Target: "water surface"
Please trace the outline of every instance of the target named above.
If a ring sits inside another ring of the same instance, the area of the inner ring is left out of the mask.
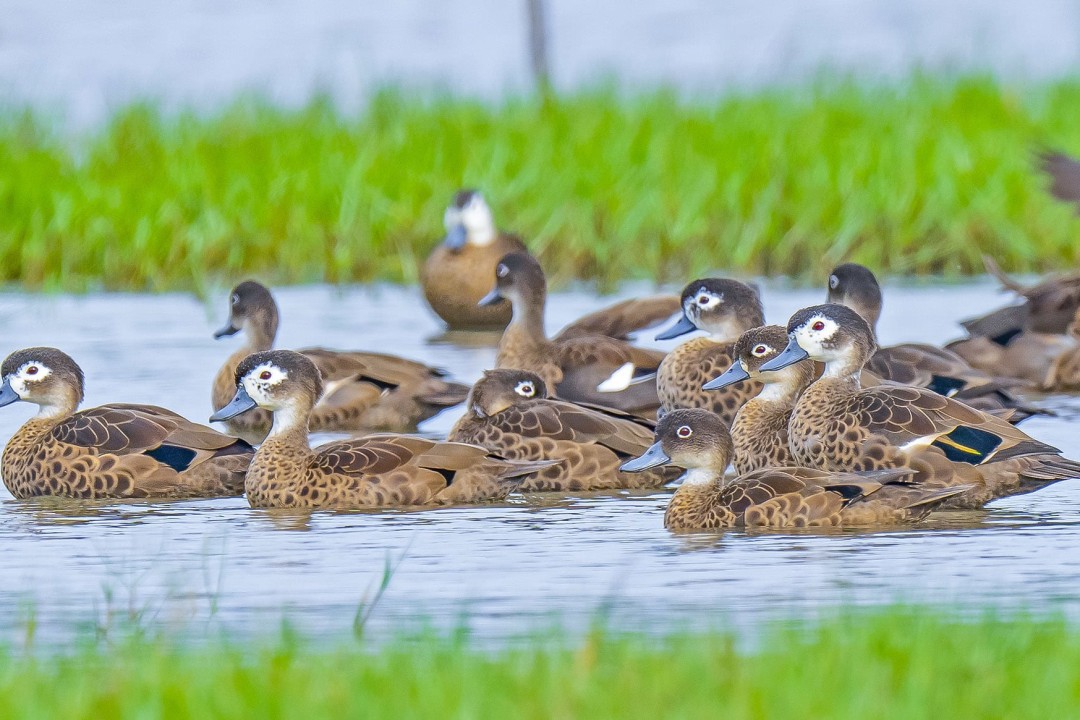
[[[672,536],[661,525],[668,491],[518,499],[497,507],[411,511],[298,513],[249,509],[243,499],[158,503],[86,503],[13,500],[0,488],[0,639],[20,640],[29,606],[34,608],[39,637],[63,639],[79,624],[114,625],[132,617],[144,625],[259,633],[286,616],[307,632],[332,639],[348,633],[358,606],[377,587],[387,560],[399,566],[369,626],[376,636],[424,622],[445,629],[464,623],[482,637],[517,637],[556,623],[581,628],[603,610],[618,627],[647,629],[722,624],[751,629],[770,617],[827,611],[838,603],[878,604],[902,601],[1076,612],[1080,572],[1080,481],[1066,481],[1036,494],[998,501],[983,511],[941,514],[919,527],[879,532],[734,532],[690,537]],[[224,320],[224,293],[208,307],[185,295],[96,295],[84,297],[0,294],[0,321],[5,329],[3,353],[31,345],[58,345],[74,356],[87,373],[87,404],[126,401],[160,403],[199,420],[209,415],[209,379],[240,340],[213,341],[209,335]],[[434,362],[471,382],[493,361],[494,348],[482,342],[467,346],[439,338],[439,325],[425,313],[414,289],[393,287],[307,288],[278,290],[283,317],[279,345],[387,350]],[[957,286],[888,287],[881,330],[884,343],[912,339],[940,342],[956,335],[955,321],[1003,301],[988,282]],[[1027,421],[1026,431],[1080,458],[1075,422],[1080,400],[1048,397],[1060,417]],[[584,291],[555,294],[549,312],[552,328],[613,300]],[[782,322],[796,308],[820,301],[821,291],[764,288],[769,321]],[[9,437],[33,409],[21,403],[0,410],[0,440]],[[461,410],[452,409],[425,425],[426,433],[445,433]]]

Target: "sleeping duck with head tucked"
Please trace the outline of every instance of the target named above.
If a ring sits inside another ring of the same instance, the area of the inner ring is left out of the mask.
[[[6,488],[16,497],[55,496],[89,499],[116,498],[186,498],[240,495],[243,491],[244,477],[255,450],[247,442],[191,422],[171,411],[152,405],[110,404],[79,411],[84,394],[84,373],[71,357],[56,348],[34,347],[11,353],[1,365],[0,406],[21,401],[37,405],[40,411],[20,428],[5,446],[0,467]]]
[[[518,488],[528,475],[551,466],[552,462],[514,462],[500,457],[479,446],[452,442],[440,442],[417,436],[384,433],[333,442],[311,449],[308,438],[309,417],[323,393],[320,371],[307,355],[287,350],[257,352],[244,359],[236,369],[233,400],[210,417],[211,421],[225,421],[259,407],[273,413],[272,430],[251,461],[244,488],[251,507],[314,508],[366,508],[473,503],[502,499]]]

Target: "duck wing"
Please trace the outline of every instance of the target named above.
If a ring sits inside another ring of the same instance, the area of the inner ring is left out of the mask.
[[[579,337],[599,335],[621,340],[627,340],[631,334],[662,323],[681,310],[679,299],[676,295],[663,295],[651,297],[630,299],[623,301],[581,317],[561,330],[554,340],[566,340]]]

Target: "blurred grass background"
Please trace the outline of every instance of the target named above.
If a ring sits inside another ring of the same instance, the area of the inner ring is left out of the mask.
[[[912,608],[865,611],[850,609],[829,619],[785,623],[748,645],[727,631],[698,631],[659,637],[594,631],[581,638],[558,632],[507,646],[491,647],[469,640],[467,635],[407,637],[381,645],[318,647],[287,631],[271,642],[237,644],[213,639],[195,644],[143,635],[90,642],[60,650],[0,649],[0,715],[7,720],[130,718],[428,718],[694,718],[761,719],[894,718],[909,720],[952,718],[1067,718],[1080,716],[1080,686],[1075,677],[1080,658],[1080,631],[1062,619],[1000,618],[984,613],[964,618],[942,611]]]
[[[1032,153],[1045,146],[1080,151],[1080,79],[1010,88],[989,77],[936,78],[916,75],[894,85],[868,85],[828,78],[809,87],[761,90],[706,100],[680,100],[674,93],[623,94],[609,88],[558,97],[508,99],[498,104],[447,97],[423,100],[393,91],[380,92],[356,117],[342,114],[325,98],[293,111],[248,98],[211,114],[163,111],[152,103],[121,108],[104,127],[69,136],[55,119],[26,110],[0,110],[0,281],[36,288],[198,289],[253,274],[271,282],[415,281],[420,261],[442,234],[442,212],[455,188],[468,185],[484,190],[502,228],[523,234],[556,279],[587,278],[606,286],[625,278],[680,281],[712,268],[752,274],[818,277],[839,260],[857,260],[883,272],[954,275],[982,271],[980,253],[992,253],[1007,270],[1044,271],[1080,266],[1080,225],[1070,208],[1049,198]]]

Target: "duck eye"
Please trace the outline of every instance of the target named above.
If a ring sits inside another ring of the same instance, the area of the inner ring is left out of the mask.
[[[231,305],[235,305],[239,304],[240,300],[240,297],[238,293],[234,293],[231,297]]]
[[[819,331],[823,330],[825,327],[825,323],[819,320],[812,325],[812,330]]]
[[[516,391],[521,395],[525,397],[532,397],[535,393],[535,388],[531,382],[522,382],[517,386]]]
[[[768,348],[764,345],[757,345],[752,351],[754,355],[759,357],[763,355],[767,352]]]
[[[496,274],[498,278],[502,278],[506,277],[509,273],[509,269],[505,264],[501,264],[497,266]]]
[[[271,372],[267,370],[264,370],[264,371],[260,373],[260,379],[265,381],[266,380],[270,380],[272,376]]]
[[[704,306],[709,304],[710,300],[709,296],[705,295],[700,295],[697,300],[698,304]]]
[[[36,366],[30,365],[26,370],[26,374],[31,375],[36,375],[40,369]]]
[[[693,433],[693,429],[689,426],[685,425],[679,427],[676,432],[677,436],[681,438],[689,438]]]
[[[840,282],[839,278],[835,275],[831,275],[829,279],[829,286],[831,289],[835,289],[839,286]]]

